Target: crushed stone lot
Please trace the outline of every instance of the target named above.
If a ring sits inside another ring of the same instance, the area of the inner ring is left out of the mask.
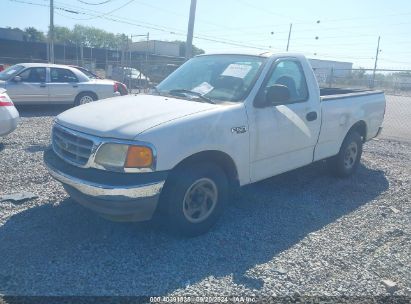
[[[209,296],[288,296],[293,295],[348,296],[411,295],[411,204],[410,200],[411,142],[382,139],[370,141],[365,145],[361,167],[352,178],[340,179],[329,176],[323,162],[275,177],[241,189],[215,228],[206,235],[190,239],[178,238],[149,223],[114,223],[103,219],[72,201],[65,193],[62,186],[48,175],[42,161],[43,151],[49,146],[51,125],[55,114],[62,110],[50,110],[45,115],[42,109],[21,111],[22,120],[17,131],[4,138],[0,138],[0,196],[27,191],[35,196],[22,201],[0,201],[0,295],[105,295],[109,296],[128,295],[160,296],[164,295]]]

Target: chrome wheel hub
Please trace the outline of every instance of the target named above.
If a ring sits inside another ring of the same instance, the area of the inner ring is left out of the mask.
[[[357,158],[358,152],[358,147],[356,143],[354,142],[352,142],[347,148],[345,152],[344,159],[344,165],[346,169],[351,169],[354,165]]]
[[[80,103],[81,104],[86,104],[94,101],[92,97],[87,95],[82,97],[81,96]]]
[[[183,202],[183,211],[184,215],[189,222],[194,223],[199,223],[203,221],[208,218],[213,211],[217,203],[218,197],[218,192],[217,187],[213,180],[206,178],[201,178],[193,183],[188,189],[185,194]]]

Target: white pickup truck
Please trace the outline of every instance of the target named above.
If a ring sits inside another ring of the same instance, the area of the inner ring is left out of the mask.
[[[66,190],[74,200],[110,219],[124,221],[140,221],[150,219],[156,212],[165,215],[170,227],[183,234],[196,235],[206,232],[216,221],[230,197],[231,189],[256,182],[327,158],[337,176],[348,176],[356,170],[360,161],[363,143],[379,135],[385,112],[385,98],[383,92],[342,89],[319,89],[315,76],[307,60],[302,55],[286,53],[251,55],[236,54],[202,55],[188,61],[157,86],[150,94],[121,97],[99,101],[68,110],[56,118],[52,133],[52,149],[45,152],[44,159],[51,175],[63,184]]]

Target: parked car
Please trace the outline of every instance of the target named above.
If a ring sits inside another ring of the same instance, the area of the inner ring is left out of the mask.
[[[117,67],[113,69],[112,76],[113,79],[123,82],[127,84],[129,88],[134,89],[138,89],[145,88],[149,87],[150,81],[150,79],[140,71],[134,68],[128,67]]]
[[[70,104],[79,105],[91,102],[97,100],[120,95],[118,86],[112,80],[91,79],[77,69],[65,65],[61,65],[37,63],[22,63],[10,67],[0,73],[0,88],[5,88],[13,101],[16,105],[29,104]]]
[[[217,220],[230,196],[231,189],[253,183],[320,160],[327,160],[337,176],[346,177],[354,173],[360,162],[363,144],[380,133],[385,111],[384,92],[343,89],[320,89],[309,63],[303,55],[287,53],[272,55],[204,55],[193,58],[169,76],[150,94],[124,97],[116,102],[106,101],[68,110],[57,116],[52,133],[52,149],[45,152],[44,159],[51,175],[63,184],[69,195],[78,202],[110,219],[133,221],[150,219],[156,211],[165,215],[171,228],[188,235],[198,235],[210,229]]]
[[[19,119],[19,114],[12,101],[4,89],[0,89],[0,136],[4,136],[14,131],[17,127]]]
[[[0,64],[0,72],[4,70],[5,69],[4,64]]]
[[[84,73],[88,78],[93,79],[104,79],[87,69],[83,67],[77,66],[70,66],[77,69]],[[128,90],[126,85],[125,84],[118,81],[112,80],[117,87],[118,92],[123,96],[126,95],[128,95]],[[108,80],[107,78],[106,80]]]

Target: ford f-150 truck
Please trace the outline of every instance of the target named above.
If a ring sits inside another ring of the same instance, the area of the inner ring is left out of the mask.
[[[51,175],[62,183],[69,195],[77,202],[112,220],[129,221],[149,220],[156,213],[164,215],[172,229],[187,235],[198,235],[210,229],[221,213],[232,192],[237,187],[253,183],[320,160],[326,160],[338,176],[347,177],[355,171],[360,161],[363,143],[377,136],[381,130],[385,109],[384,92],[329,88],[320,90],[312,69],[303,55],[287,53],[254,55],[232,54],[201,55],[188,61],[163,81],[149,94],[123,97],[113,101],[109,99],[88,104],[68,110],[56,117],[52,132],[52,148],[45,152],[44,159]]]

